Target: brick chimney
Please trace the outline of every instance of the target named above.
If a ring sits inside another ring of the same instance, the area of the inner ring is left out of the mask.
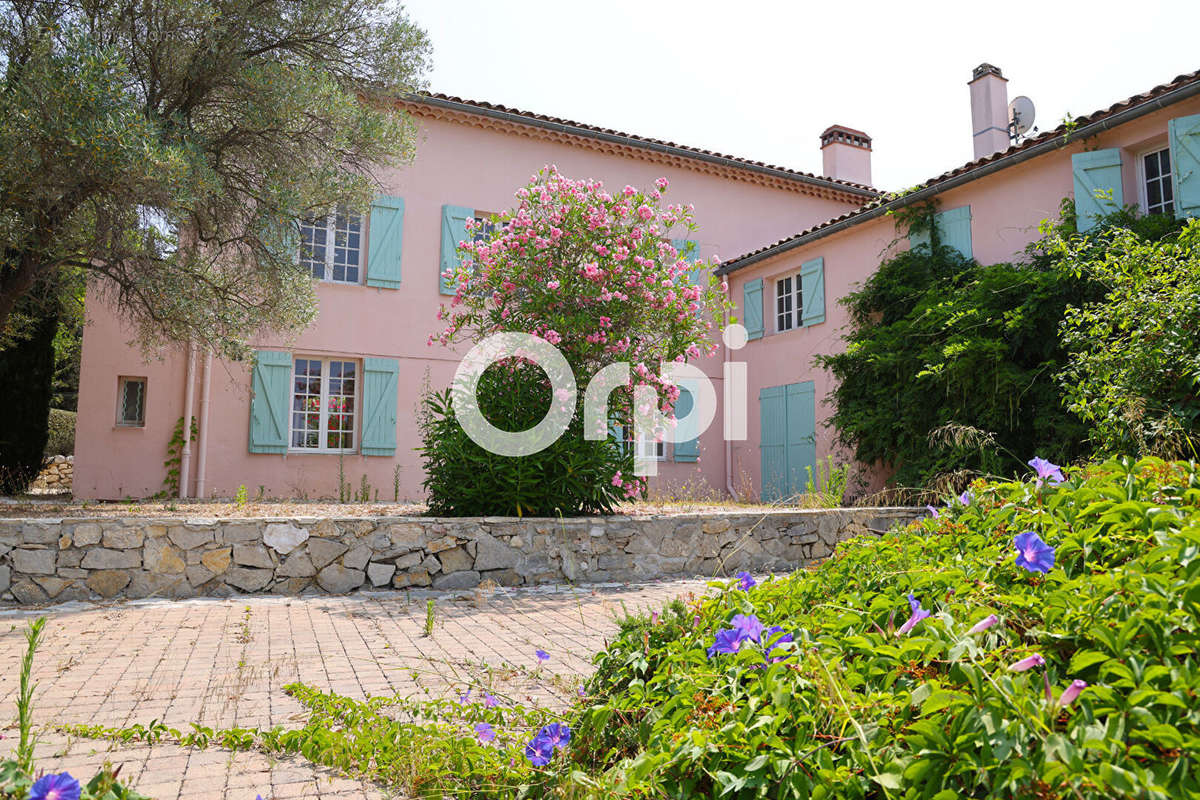
[[[871,137],[864,132],[840,125],[832,125],[823,132],[820,137],[823,160],[823,172],[825,177],[871,186]]]
[[[987,63],[982,63],[973,70],[973,77],[969,83],[971,108],[974,158],[981,159],[1006,149],[1010,146],[1008,111],[1007,82],[999,68]]]

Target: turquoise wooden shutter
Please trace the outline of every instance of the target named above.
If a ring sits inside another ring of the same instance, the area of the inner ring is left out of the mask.
[[[375,287],[393,289],[400,289],[404,201],[401,197],[383,196],[376,199],[371,208],[369,226],[369,242],[366,284]]]
[[[676,428],[676,438],[687,436],[686,440],[674,442],[674,462],[698,462],[699,449],[698,434],[698,420],[684,423]],[[678,419],[691,412],[695,404],[693,391],[681,382],[680,389],[680,394],[675,404],[675,415]]]
[[[941,244],[954,249],[967,259],[973,258],[973,251],[971,229],[971,209],[969,205],[940,212],[934,216]]]
[[[801,320],[803,327],[825,322],[824,275],[823,258],[819,257],[802,264],[800,273],[802,296]]]
[[[743,323],[748,333],[748,339],[752,340],[761,338],[764,332],[762,299],[763,291],[763,282],[761,278],[746,282],[743,286]]]
[[[771,502],[782,499],[786,494],[787,471],[786,436],[786,409],[785,386],[761,388],[759,396],[760,408],[760,441],[762,501]]]
[[[786,385],[786,452],[787,478],[786,494],[803,493],[811,470],[815,471],[816,463],[815,411],[815,383],[810,381]]]
[[[934,213],[932,223],[937,232],[940,245],[953,248],[966,258],[973,258],[973,249],[971,233],[971,214],[970,205]],[[915,250],[920,246],[931,247],[931,236],[929,230],[920,230],[909,234],[910,249]]]
[[[1072,162],[1077,228],[1081,233],[1094,228],[1100,217],[1119,210],[1123,205],[1121,166],[1121,153],[1118,147],[1103,150],[1089,151],[1072,155]]]
[[[700,247],[698,242],[681,239],[673,239],[672,244],[684,259],[694,264],[699,260]],[[687,275],[687,285],[705,285],[709,266],[694,267]]]
[[[439,293],[446,295],[454,295],[457,289],[457,280],[445,277],[445,272],[456,270],[460,262],[457,245],[468,238],[466,224],[468,219],[474,219],[474,209],[449,205],[444,205],[442,212],[440,273],[439,280]]]
[[[1170,156],[1172,165],[1175,213],[1177,218],[1190,217],[1200,217],[1200,114],[1169,120],[1168,127],[1170,146]]]
[[[249,453],[287,453],[289,433],[289,412],[291,392],[292,358],[288,352],[260,350],[255,353],[252,371],[252,391],[249,433]]]
[[[391,456],[395,454],[397,443],[396,431],[399,361],[395,359],[373,358],[363,358],[363,394],[364,400],[361,451],[364,456]]]

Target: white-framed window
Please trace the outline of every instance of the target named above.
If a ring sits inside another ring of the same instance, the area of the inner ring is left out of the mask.
[[[800,274],[781,278],[776,280],[776,331],[780,332],[790,330],[798,326],[802,309],[802,282]]]
[[[1139,183],[1143,210],[1148,214],[1165,214],[1170,215],[1174,213],[1174,203],[1171,164],[1169,148],[1163,148],[1142,154],[1139,159]]]
[[[492,221],[492,215],[477,211],[474,218],[475,225],[472,232],[472,240],[476,242],[483,241],[491,238],[492,233],[500,225]]]
[[[320,217],[300,221],[301,246],[300,251],[300,263],[317,279],[330,282],[356,284],[360,282],[363,247],[363,215],[350,212],[344,208],[339,208],[336,212]]]
[[[665,459],[665,441],[656,439],[652,436],[635,436],[633,427],[621,426],[626,452],[632,447],[635,457],[660,461]]]
[[[117,414],[116,425],[124,427],[145,427],[145,407],[147,379],[143,377],[127,377],[123,376],[118,379]]]
[[[357,361],[299,356],[293,360],[291,424],[290,429],[290,447],[292,451],[345,453],[355,451],[356,444],[359,379],[359,367]]]

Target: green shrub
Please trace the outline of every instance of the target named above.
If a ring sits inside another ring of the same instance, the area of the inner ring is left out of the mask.
[[[550,516],[608,512],[627,495],[611,481],[615,473],[633,474],[633,458],[613,441],[588,441],[583,438],[581,408],[563,435],[543,451],[523,457],[510,457],[489,452],[471,440],[456,419],[448,391],[427,394],[418,422],[422,438],[421,452],[427,477],[424,482],[430,513],[451,516]],[[514,370],[495,364],[482,375],[477,394],[482,414],[493,424],[504,430],[515,431],[531,428],[545,415],[550,403],[550,387],[540,369],[528,365]]]
[[[577,740],[562,792],[608,797],[849,798],[1181,798],[1200,794],[1200,637],[1200,477],[1196,465],[1147,460],[1086,467],[1059,487],[1028,482],[976,484],[971,501],[879,538],[866,537],[840,545],[835,555],[814,571],[766,581],[746,592],[732,585],[685,611],[627,626],[615,642],[597,657],[598,671],[588,687],[594,702],[571,721]],[[795,638],[772,652],[783,659],[767,664],[757,644],[711,658],[706,651],[735,614],[754,615],[766,625],[780,625]],[[1055,549],[1056,563],[1044,576],[1015,565],[1014,535],[1033,530]],[[901,624],[910,616],[909,592],[932,614],[903,634]],[[1075,701],[1060,707],[1061,694],[1077,679],[1089,684]],[[1037,652],[1045,666],[1018,672],[1008,668]],[[968,630],[991,613],[1000,621],[981,633]]]
[[[1102,453],[1152,455],[1169,458],[1195,457],[1200,449],[1200,221],[1193,220],[1184,231],[1155,238],[1142,237],[1125,228],[1113,228],[1092,241],[1063,240],[1059,252],[1065,265],[1106,287],[1103,300],[1067,309],[1061,335],[1070,351],[1069,362],[1059,376],[1071,410],[1091,425],[1093,441]]]
[[[74,450],[77,412],[58,409],[50,409],[49,414],[49,429],[45,452],[46,456],[61,455],[72,455]]]

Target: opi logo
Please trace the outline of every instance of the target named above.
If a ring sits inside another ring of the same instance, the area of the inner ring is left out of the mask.
[[[452,385],[452,401],[458,421],[471,440],[490,453],[512,457],[531,455],[548,447],[564,433],[575,411],[578,394],[575,377],[562,353],[552,343],[532,334],[509,332],[496,334],[475,345],[459,364]],[[554,400],[544,418],[532,428],[516,432],[500,430],[487,421],[479,407],[477,395],[478,381],[490,365],[512,358],[523,358],[536,364],[548,375]],[[660,362],[660,375],[667,382],[687,390],[693,399],[692,408],[673,422],[659,410],[659,391],[651,385],[634,386],[634,432],[637,439],[682,442],[696,438],[711,426],[716,416],[716,391],[709,377],[695,366],[676,362]],[[618,362],[600,369],[589,382],[584,394],[584,438],[594,441],[607,439],[609,427],[608,400],[612,390],[630,385],[630,363]],[[747,368],[745,362],[726,362],[723,366],[724,439],[731,442],[747,439]],[[722,341],[729,350],[739,350],[747,344],[746,327],[736,323],[723,328]],[[635,476],[657,475],[657,460],[635,453]]]

